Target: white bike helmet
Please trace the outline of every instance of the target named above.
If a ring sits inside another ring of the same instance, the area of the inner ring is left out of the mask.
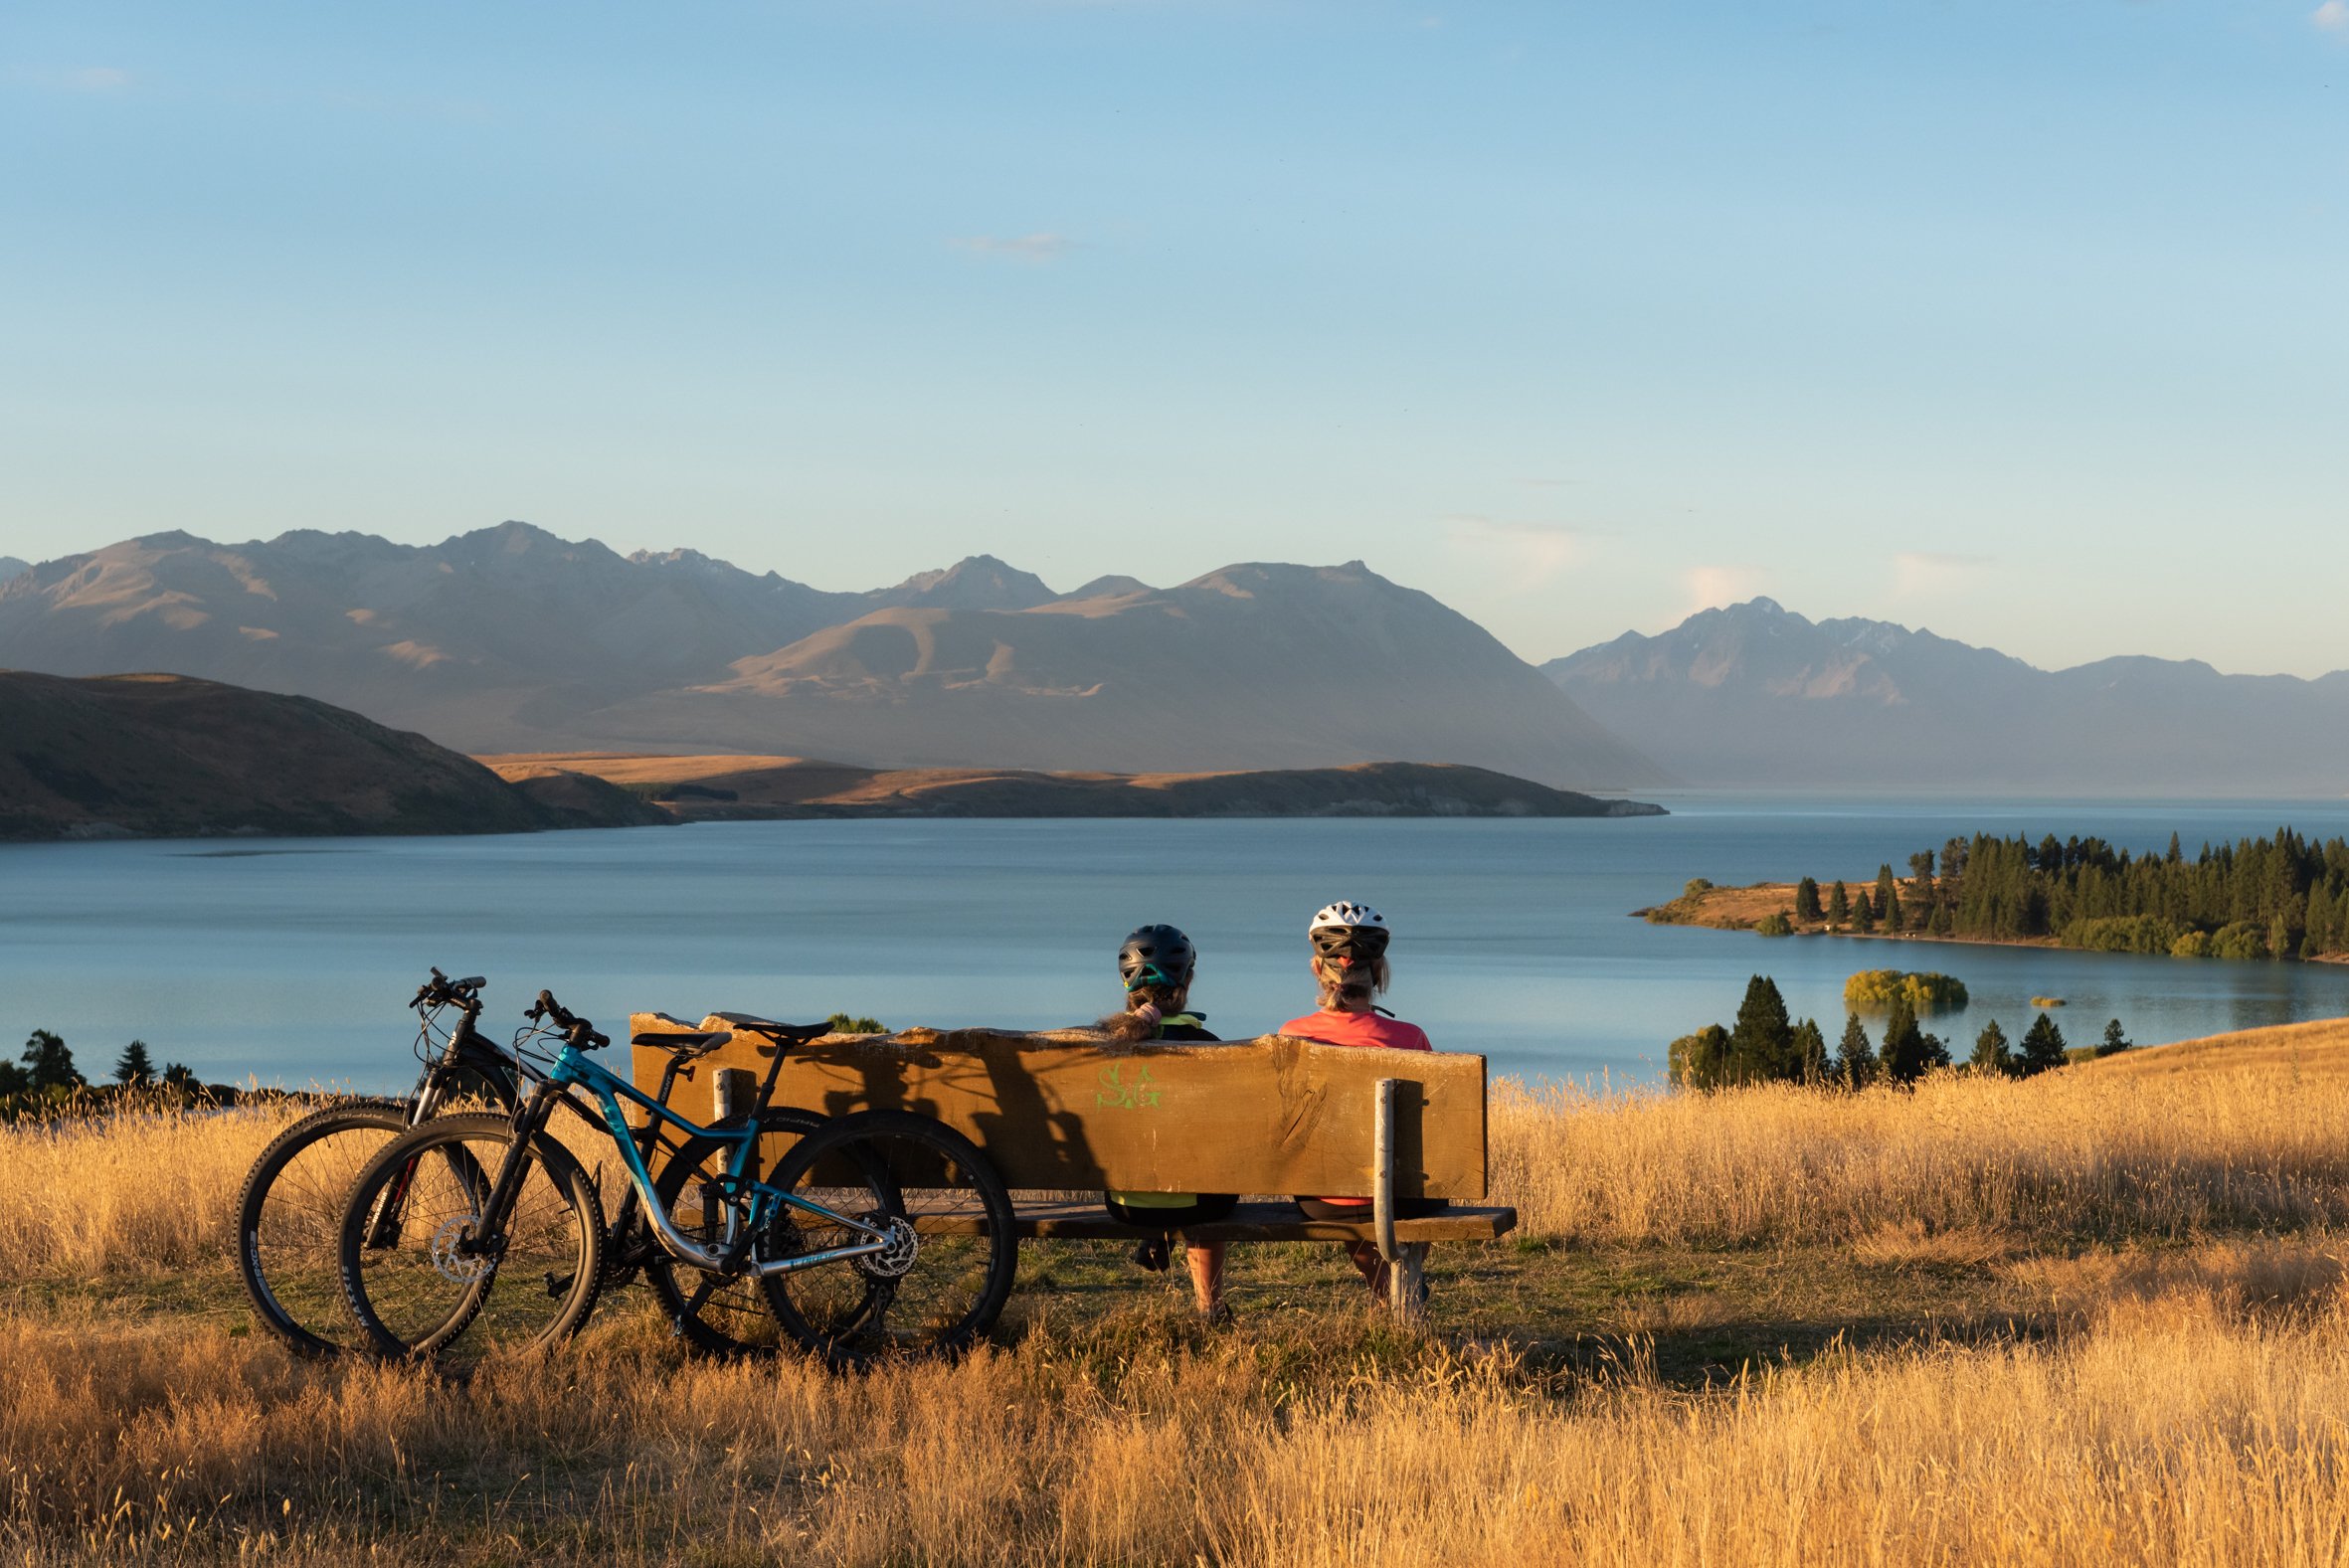
[[[1322,957],[1367,961],[1379,958],[1386,949],[1390,933],[1381,915],[1369,906],[1350,901],[1339,901],[1323,907],[1309,924],[1309,937]]]

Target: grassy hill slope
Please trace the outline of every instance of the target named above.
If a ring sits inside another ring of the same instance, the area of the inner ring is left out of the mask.
[[[72,678],[0,670],[0,839],[221,834],[313,835],[523,831],[547,827],[623,825],[667,820],[664,814],[598,779],[517,789],[466,757],[322,702],[160,673]]]
[[[802,758],[739,756],[674,757],[609,753],[559,753],[485,757],[480,760],[510,782],[525,783],[551,772],[596,776],[654,799],[678,815],[697,819],[865,816],[1061,817],[1326,816],[1330,815],[1593,816],[1662,814],[1659,807],[1557,789],[1496,772],[1466,766],[1387,763],[1292,771],[1173,774],[1046,773],[1020,770],[947,769],[878,770]]]

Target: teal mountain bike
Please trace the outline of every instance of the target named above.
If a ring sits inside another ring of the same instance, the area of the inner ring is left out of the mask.
[[[636,1042],[671,1052],[661,1094],[647,1095],[589,1056],[610,1041],[542,990],[515,1045],[516,1058],[537,1081],[513,1114],[447,1116],[398,1137],[361,1170],[346,1199],[338,1247],[342,1290],[367,1344],[383,1356],[463,1364],[549,1345],[575,1332],[591,1315],[602,1284],[605,1237],[598,1188],[581,1157],[552,1133],[555,1109],[566,1106],[593,1130],[587,1143],[618,1158],[653,1238],[643,1269],[676,1333],[705,1350],[754,1351],[788,1341],[835,1365],[962,1349],[998,1316],[1016,1271],[1011,1203],[999,1177],[969,1139],[925,1116],[875,1110],[810,1124],[811,1113],[769,1106],[787,1051],[826,1033],[828,1025],[790,1025],[748,1015],[718,1014],[727,1032],[645,1035]],[[704,1127],[666,1105],[668,1080],[734,1034],[754,1037],[769,1066],[747,1109]],[[629,1107],[646,1119],[632,1129]]]

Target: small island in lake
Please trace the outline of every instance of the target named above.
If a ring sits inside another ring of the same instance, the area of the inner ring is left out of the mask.
[[[1723,888],[1698,877],[1667,904],[1633,912],[1652,923],[1696,925],[1767,935],[1871,936],[2196,958],[2349,961],[2349,842],[2337,837],[2319,843],[2282,826],[2274,836],[2204,847],[2190,858],[2174,833],[2166,852],[2135,855],[2097,838],[1959,837],[1909,856],[1906,878],[1882,865],[1875,878],[1821,882],[1815,877]]]

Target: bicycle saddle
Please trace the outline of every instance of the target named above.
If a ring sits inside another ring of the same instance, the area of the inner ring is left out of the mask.
[[[730,1032],[644,1032],[633,1035],[631,1042],[634,1045],[656,1047],[688,1060],[707,1054],[731,1038]]]
[[[720,1012],[709,1015],[738,1029],[757,1033],[777,1042],[804,1044],[832,1032],[830,1023],[800,1025],[783,1023],[747,1014]]]

